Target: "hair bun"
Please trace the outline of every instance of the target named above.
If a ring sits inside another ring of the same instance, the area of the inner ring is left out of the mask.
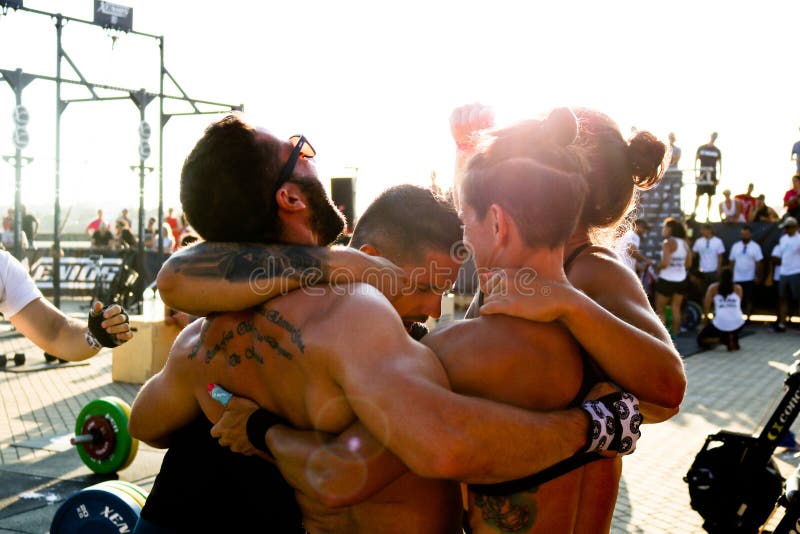
[[[654,186],[661,177],[666,166],[666,160],[669,155],[665,144],[660,141],[652,134],[646,131],[638,131],[629,142],[628,150],[628,157],[631,167],[634,184],[641,189],[648,189]]]
[[[567,107],[560,107],[552,110],[543,122],[543,127],[547,135],[556,145],[563,146],[567,146],[574,143],[578,134],[578,120],[574,113]]]

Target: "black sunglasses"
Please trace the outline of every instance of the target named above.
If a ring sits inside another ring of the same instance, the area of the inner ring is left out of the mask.
[[[289,138],[289,142],[293,144],[293,149],[288,160],[281,170],[279,176],[275,189],[277,191],[291,176],[298,160],[301,156],[307,159],[313,158],[316,154],[315,150],[303,135],[296,135]]]

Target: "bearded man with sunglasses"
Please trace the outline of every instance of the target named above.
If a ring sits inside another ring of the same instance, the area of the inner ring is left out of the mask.
[[[374,287],[357,283],[295,290],[246,311],[215,313],[188,326],[177,339],[164,369],[143,386],[131,410],[130,433],[153,446],[170,447],[135,533],[205,530],[287,532],[300,531],[300,522],[294,523],[296,509],[273,472],[257,465],[261,458],[240,456],[242,463],[234,465],[230,452],[216,444],[208,445],[209,422],[219,420],[224,408],[209,396],[207,386],[216,383],[274,413],[271,419],[253,424],[252,442],[263,441],[268,426],[285,422],[296,428],[339,434],[358,421],[417,475],[430,479],[428,490],[418,493],[413,512],[402,515],[402,503],[395,503],[391,516],[401,517],[408,532],[456,532],[460,530],[459,495],[452,479],[491,484],[539,471],[580,451],[586,444],[591,415],[579,408],[540,414],[451,392],[446,372],[431,350],[413,340],[390,302]],[[258,243],[276,242],[303,245],[327,245],[343,230],[343,219],[326,197],[309,157],[315,154],[303,136],[286,143],[231,116],[209,127],[184,164],[181,188],[182,207],[193,227],[207,240],[243,239]],[[224,275],[241,270],[242,253],[221,245],[217,258],[212,243],[205,243],[211,252],[204,257]],[[299,247],[262,265],[268,275],[278,266],[317,267]],[[354,251],[348,254],[351,279],[361,279],[367,261]],[[336,278],[323,268],[317,278]],[[186,263],[185,270],[204,268],[196,263]],[[307,269],[293,280],[299,285]]]

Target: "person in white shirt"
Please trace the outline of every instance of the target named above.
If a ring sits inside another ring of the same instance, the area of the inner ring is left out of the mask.
[[[707,323],[697,337],[698,346],[708,349],[712,348],[717,344],[722,343],[726,345],[728,351],[739,350],[739,334],[745,322],[741,307],[741,302],[743,291],[741,285],[733,283],[733,273],[728,266],[721,270],[720,281],[710,285],[705,295],[704,304],[704,316]],[[713,320],[709,320],[709,315],[713,304],[714,310]]]
[[[681,315],[681,307],[685,296],[688,292],[687,270],[691,263],[692,257],[689,246],[686,240],[686,230],[683,223],[674,218],[670,217],[663,222],[662,233],[664,239],[662,247],[662,260],[656,267],[659,278],[655,286],[655,300],[656,312],[668,328],[671,328],[671,337],[675,337],[680,333]],[[665,316],[665,310],[668,303],[671,307],[672,313],[672,325],[666,325]]]
[[[123,343],[132,338],[128,316],[120,305],[113,305],[104,309],[102,303],[96,301],[89,313],[89,323],[68,317],[44,298],[27,271],[18,260],[6,251],[0,251],[0,313],[24,336],[48,353],[67,361],[78,361],[96,355],[103,346],[112,347]]]
[[[745,220],[740,203],[737,199],[731,197],[731,191],[727,189],[723,191],[724,200],[719,203],[719,212],[721,221],[725,223],[745,222]]]
[[[785,332],[785,321],[788,310],[789,300],[800,301],[800,234],[798,234],[798,221],[793,217],[788,217],[778,226],[785,229],[786,234],[782,236],[779,242],[779,256],[774,258],[776,264],[780,266],[780,278],[778,287],[779,303],[777,320],[774,330],[780,332]]]
[[[700,273],[703,284],[703,292],[705,292],[709,286],[719,280],[719,275],[722,264],[723,255],[725,252],[725,247],[723,242],[720,238],[713,235],[713,226],[707,223],[702,225],[701,230],[701,236],[695,241],[692,249],[696,256],[696,264]]]
[[[621,258],[624,264],[628,266],[631,270],[638,274],[639,272],[638,266],[641,264],[648,266],[655,264],[652,260],[643,255],[640,250],[641,240],[651,229],[650,225],[645,219],[639,218],[634,221],[633,229],[629,231],[619,239],[617,251]]]
[[[729,258],[733,272],[733,281],[743,288],[742,308],[748,319],[751,312],[755,287],[762,280],[763,264],[763,253],[759,243],[752,241],[752,231],[750,225],[744,225],[741,230],[741,240],[735,243],[731,248]]]

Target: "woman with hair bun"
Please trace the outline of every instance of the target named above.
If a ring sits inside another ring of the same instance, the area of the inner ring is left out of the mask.
[[[623,138],[616,123],[604,113],[584,108],[573,108],[579,124],[578,134],[570,148],[583,162],[588,194],[575,231],[565,249],[564,269],[570,284],[538,279],[527,291],[512,292],[501,279],[514,277],[499,273],[485,279],[481,285],[486,294],[480,314],[502,313],[537,321],[561,320],[611,381],[640,399],[646,423],[664,420],[676,414],[684,393],[686,382],[682,361],[661,321],[652,308],[639,280],[620,260],[614,251],[602,243],[604,237],[617,231],[636,204],[636,191],[651,188],[658,183],[669,160],[667,147],[648,131],[638,131],[629,142]],[[539,143],[525,121],[503,129],[493,129],[493,117],[488,108],[478,103],[456,108],[451,117],[451,131],[457,146],[455,192],[459,189],[463,173],[471,157],[480,152],[489,152],[497,159],[525,156],[547,163],[546,144]],[[547,294],[550,298],[530,298],[531,291],[540,296]],[[477,300],[468,312],[477,313]]]

